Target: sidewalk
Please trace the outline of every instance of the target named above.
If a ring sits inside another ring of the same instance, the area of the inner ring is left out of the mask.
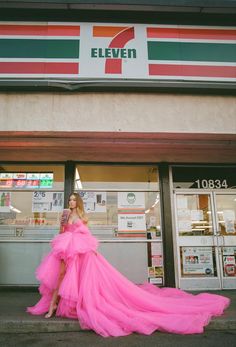
[[[0,288],[0,333],[19,333],[38,332],[36,333],[45,332],[75,332],[81,331],[78,321],[53,317],[50,319],[46,319],[42,316],[33,316],[25,312],[27,306],[30,306],[36,303],[39,298],[39,294],[33,289],[12,289]],[[219,294],[229,297],[231,300],[231,305],[225,312],[223,316],[214,318],[204,330],[236,330],[236,290],[227,290],[225,291],[212,291],[212,293]]]

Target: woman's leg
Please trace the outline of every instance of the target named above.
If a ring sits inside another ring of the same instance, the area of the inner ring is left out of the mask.
[[[65,263],[62,259],[61,261],[60,265],[60,269],[58,281],[56,289],[53,291],[52,298],[50,304],[49,310],[47,314],[46,313],[45,318],[51,318],[55,311],[56,311],[58,302],[58,293],[60,285],[64,277],[65,273]]]

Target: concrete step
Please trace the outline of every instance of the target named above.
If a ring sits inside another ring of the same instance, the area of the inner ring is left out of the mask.
[[[35,332],[39,333],[52,332],[77,332],[82,331],[78,321],[64,318],[53,317],[49,319],[45,319],[44,316],[32,316],[26,312],[26,307],[35,304],[39,298],[39,294],[35,292],[20,291],[0,290],[0,333],[26,333]],[[212,319],[209,325],[204,330],[236,330],[236,291],[224,291],[220,292],[213,292],[216,294],[221,294],[231,298],[231,305],[222,316]]]

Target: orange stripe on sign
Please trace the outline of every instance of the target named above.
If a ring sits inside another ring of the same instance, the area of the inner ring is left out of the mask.
[[[113,37],[115,36],[122,31],[130,27],[124,27],[118,26],[120,27],[114,26],[94,26],[93,29],[93,36],[96,37]]]
[[[147,28],[147,37],[150,38],[166,38],[193,39],[191,40],[197,39],[201,39],[222,40],[235,40],[236,38],[236,30],[231,30],[209,29],[202,29],[168,28],[153,28],[149,27],[151,28]]]
[[[16,35],[21,36],[19,35],[40,36],[80,36],[80,26],[73,26],[65,25],[67,26],[59,25],[2,25],[1,23],[0,28],[0,35]]]

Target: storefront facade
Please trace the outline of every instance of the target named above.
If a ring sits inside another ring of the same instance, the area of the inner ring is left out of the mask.
[[[110,262],[135,283],[147,281],[162,286],[174,286],[186,289],[236,289],[236,121],[235,85],[236,81],[235,43],[236,31],[228,6],[223,13],[196,15],[189,9],[187,15],[180,7],[173,9],[167,6],[163,13],[158,8],[148,11],[142,3],[136,10],[114,7],[112,14],[109,5],[98,21],[99,3],[96,11],[82,8],[79,0],[80,10],[73,12],[58,7],[54,13],[47,7],[31,12],[26,8],[23,20],[17,20],[17,15],[6,7],[1,16],[0,71],[0,117],[1,121],[0,158],[0,229],[1,267],[0,285],[37,285],[34,276],[35,267],[49,248],[50,240],[58,231],[61,212],[71,191],[78,191],[83,198],[90,222],[91,232],[100,239],[100,250]],[[145,11],[146,21],[141,19]],[[154,19],[156,13],[161,20]]]
[[[236,284],[235,264],[236,244],[235,215],[236,211],[235,176],[236,165],[195,165],[142,164],[80,163],[71,162],[67,163],[23,163],[9,163],[1,165],[1,243],[1,285],[36,285],[34,270],[40,260],[49,251],[49,242],[58,232],[60,215],[70,191],[79,192],[83,198],[89,218],[90,231],[100,240],[100,250],[119,270],[136,283],[147,281],[163,286],[166,280],[174,279],[178,287],[186,289],[234,289]]]

